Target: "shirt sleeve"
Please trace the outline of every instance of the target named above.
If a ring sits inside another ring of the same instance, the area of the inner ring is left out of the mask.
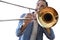
[[[24,20],[19,20],[18,27],[16,29],[16,36],[18,37],[22,35],[20,28],[22,27],[23,23]],[[27,14],[23,14],[19,17],[22,18]]]
[[[48,34],[48,33],[44,28],[43,31],[47,37],[48,39],[52,40],[56,37],[55,36],[53,31],[51,27],[50,32],[50,34]]]

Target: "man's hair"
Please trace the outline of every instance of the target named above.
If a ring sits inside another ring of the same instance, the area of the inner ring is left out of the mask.
[[[38,0],[41,1],[47,1],[45,0]]]
[[[39,0],[37,1],[42,1],[46,2],[46,6],[48,6],[48,4],[46,0]]]

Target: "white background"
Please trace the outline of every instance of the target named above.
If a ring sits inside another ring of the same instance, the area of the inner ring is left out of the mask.
[[[19,18],[21,14],[26,13],[30,12],[29,11],[28,9],[23,8],[11,5],[0,2],[0,20],[3,19],[14,19]],[[20,21],[10,21],[6,22],[0,22],[0,40],[18,40],[18,37],[17,37],[15,32],[18,25],[18,22]],[[17,4],[28,7],[35,8],[36,6],[36,4],[37,0],[2,0],[5,1],[12,3]],[[56,9],[57,10],[59,15],[60,15],[60,0],[47,0],[49,6],[50,6]],[[55,35],[55,39],[53,40],[60,40],[60,17],[57,23],[53,28]],[[48,40],[45,35],[44,35],[43,39],[46,40]]]

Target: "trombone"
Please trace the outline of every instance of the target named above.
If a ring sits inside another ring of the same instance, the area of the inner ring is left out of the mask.
[[[50,7],[46,7],[40,10],[41,11],[36,12],[37,14],[36,15],[38,23],[44,28],[48,28],[52,27],[57,23],[59,16],[57,12],[54,8]],[[10,4],[16,6],[28,9],[31,10],[29,9],[33,10],[37,10],[32,8],[22,6],[20,5],[14,4],[4,1],[0,0],[0,2],[7,3],[5,4]],[[4,20],[0,20],[0,22],[6,21],[10,21],[23,20],[30,20],[30,18],[21,18],[17,19],[10,19]]]

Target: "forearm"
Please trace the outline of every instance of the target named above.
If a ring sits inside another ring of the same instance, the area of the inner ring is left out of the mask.
[[[21,28],[23,24],[24,20],[19,20],[18,27],[16,29],[16,36],[18,36],[18,37],[22,35],[23,34],[20,29],[21,29]],[[19,17],[22,18],[27,14],[23,14]]]
[[[16,36],[18,37],[22,35],[20,28],[17,28],[16,31]]]
[[[53,40],[55,37],[53,30],[50,28],[50,32],[49,32],[45,29],[44,28],[44,32],[48,39]]]
[[[28,25],[26,24],[21,24],[21,26],[20,24],[16,30],[16,34],[18,37],[22,35],[24,30],[25,30],[26,26]]]

